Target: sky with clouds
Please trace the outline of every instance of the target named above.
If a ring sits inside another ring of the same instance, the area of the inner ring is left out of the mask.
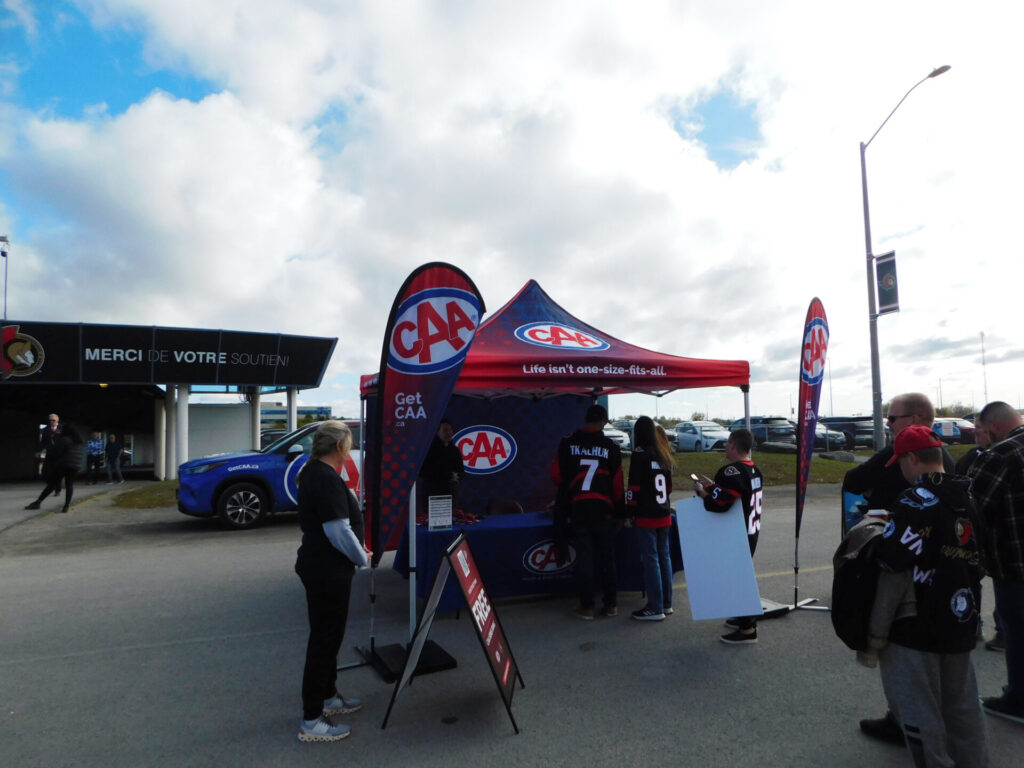
[[[322,387],[299,397],[306,404],[331,404],[337,415],[358,415],[358,375],[375,369],[390,303],[406,275],[424,261],[447,260],[469,273],[494,311],[532,277],[569,311],[617,338],[673,355],[750,360],[752,413],[788,413],[796,396],[801,327],[812,296],[822,298],[832,337],[821,413],[870,413],[871,399],[864,232],[859,151],[908,89],[941,64],[953,69],[917,88],[868,147],[867,162],[874,253],[897,251],[901,311],[878,319],[883,398],[916,389],[947,405],[1004,399],[1019,407],[1024,396],[1024,349],[1016,307],[1024,272],[1019,256],[1022,160],[1016,53],[1024,8],[1013,2],[646,2],[344,2],[340,0],[0,0],[0,233],[9,236],[8,316],[20,320],[161,325],[336,336],[340,339]],[[735,389],[713,389],[611,399],[611,414],[740,416],[743,400]]]

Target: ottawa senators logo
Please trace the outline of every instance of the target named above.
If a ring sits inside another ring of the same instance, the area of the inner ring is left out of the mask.
[[[4,378],[15,376],[19,377],[32,375],[41,369],[45,358],[45,352],[41,344],[34,337],[18,332],[19,326],[14,325],[0,327],[0,343],[2,347],[0,354],[0,373]]]

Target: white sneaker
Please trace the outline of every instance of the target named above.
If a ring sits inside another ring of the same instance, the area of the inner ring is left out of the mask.
[[[351,730],[347,725],[337,724],[324,715],[314,720],[301,720],[300,725],[300,730],[298,734],[298,740],[304,742],[330,742],[339,741],[350,736]]]

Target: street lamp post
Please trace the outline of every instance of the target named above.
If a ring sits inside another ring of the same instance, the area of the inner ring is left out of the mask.
[[[882,402],[877,327],[878,311],[877,313],[874,259],[871,238],[865,155],[867,148],[888,121],[913,90],[926,81],[944,73],[950,69],[950,65],[943,65],[935,69],[910,88],[868,140],[860,144],[860,155],[866,252],[866,264],[868,295],[870,349],[872,373],[873,429],[874,450],[880,450],[884,445],[884,432],[882,420]]]
[[[7,281],[8,259],[9,240],[7,235],[0,235],[0,258],[2,258],[4,266],[4,288],[3,311],[3,322],[6,323],[7,317]]]

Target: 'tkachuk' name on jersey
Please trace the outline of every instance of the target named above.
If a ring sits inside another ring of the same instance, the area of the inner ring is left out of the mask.
[[[569,445],[571,455],[576,456],[596,457],[608,459],[609,457],[609,452],[607,448],[601,447],[585,447],[577,445]]]

